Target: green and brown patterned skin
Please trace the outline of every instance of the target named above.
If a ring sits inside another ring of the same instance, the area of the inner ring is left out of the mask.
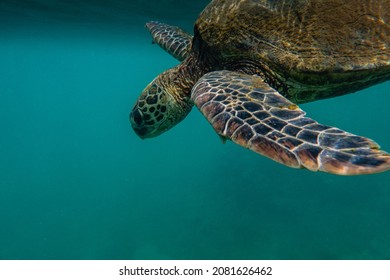
[[[141,138],[154,137],[166,131],[186,117],[194,103],[220,136],[288,166],[343,175],[370,174],[390,169],[390,155],[380,149],[373,140],[351,134],[333,127],[322,125],[307,117],[297,104],[350,93],[390,79],[390,1],[379,0],[353,1],[327,0],[308,1],[300,0],[214,0],[201,13],[195,25],[193,37],[179,28],[154,22],[146,24],[155,42],[179,60],[181,64],[162,73],[145,88],[132,110],[130,120],[135,131]]]

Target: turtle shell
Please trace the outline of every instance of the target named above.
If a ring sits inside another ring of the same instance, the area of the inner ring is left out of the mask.
[[[281,1],[275,0],[214,0],[201,13],[195,25],[195,46],[200,46],[214,58],[214,63],[225,69],[245,67],[251,63],[269,75],[270,83],[283,92],[277,85],[276,80],[290,89],[283,93],[295,102],[305,102],[352,92],[388,79],[390,75],[390,0],[358,0],[354,1],[336,0],[318,0],[314,1],[300,0]],[[319,85],[324,86],[323,90],[319,89]],[[297,88],[306,88],[303,92]],[[311,85],[317,88],[310,89]]]

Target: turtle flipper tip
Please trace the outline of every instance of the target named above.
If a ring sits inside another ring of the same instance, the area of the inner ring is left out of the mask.
[[[320,157],[320,163],[319,170],[330,173],[340,175],[359,175],[374,174],[379,173],[390,170],[390,155],[385,152],[376,150],[370,150],[372,151],[367,151],[367,155],[361,155],[357,154],[349,156],[339,153],[326,153]]]
[[[159,24],[159,22],[157,21],[151,20],[153,21],[149,21],[145,23],[145,27],[147,27],[149,29]]]

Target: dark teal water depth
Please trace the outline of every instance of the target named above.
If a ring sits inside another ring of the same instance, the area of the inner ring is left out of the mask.
[[[230,143],[223,145],[208,123],[196,109],[177,127],[155,139],[141,140],[132,131],[128,119],[129,112],[140,92],[158,73],[175,65],[176,61],[151,42],[151,38],[144,27],[144,22],[154,16],[169,23],[184,25],[188,30],[202,5],[181,8],[164,16],[162,7],[161,14],[149,2],[146,8],[136,1],[128,10],[119,9],[121,1],[113,1],[110,9],[100,9],[109,13],[98,17],[88,11],[97,7],[89,0],[81,7],[41,10],[41,6],[16,8],[14,1],[4,1],[0,6],[2,17],[0,34],[0,259],[390,259],[390,172],[367,176],[343,177],[288,168]],[[302,106],[314,119],[375,140],[386,150],[390,152],[390,129],[389,124],[390,82],[351,95],[317,102]]]

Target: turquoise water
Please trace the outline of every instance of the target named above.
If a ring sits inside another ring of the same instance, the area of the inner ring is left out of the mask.
[[[1,1],[0,6],[1,24],[0,35],[0,259],[390,259],[390,172],[368,176],[344,177],[287,168],[230,143],[223,145],[210,126],[196,109],[178,126],[157,138],[140,140],[131,129],[128,119],[129,111],[140,92],[158,73],[178,63],[154,44],[144,26],[144,22],[153,18],[185,26],[188,30],[206,1],[190,4],[184,1],[176,1],[177,11],[168,10],[162,1],[148,3],[119,1],[80,1],[71,6],[64,1],[24,1]],[[375,139],[385,150],[390,151],[389,104],[390,82],[354,94],[304,105],[308,115],[324,123]]]

